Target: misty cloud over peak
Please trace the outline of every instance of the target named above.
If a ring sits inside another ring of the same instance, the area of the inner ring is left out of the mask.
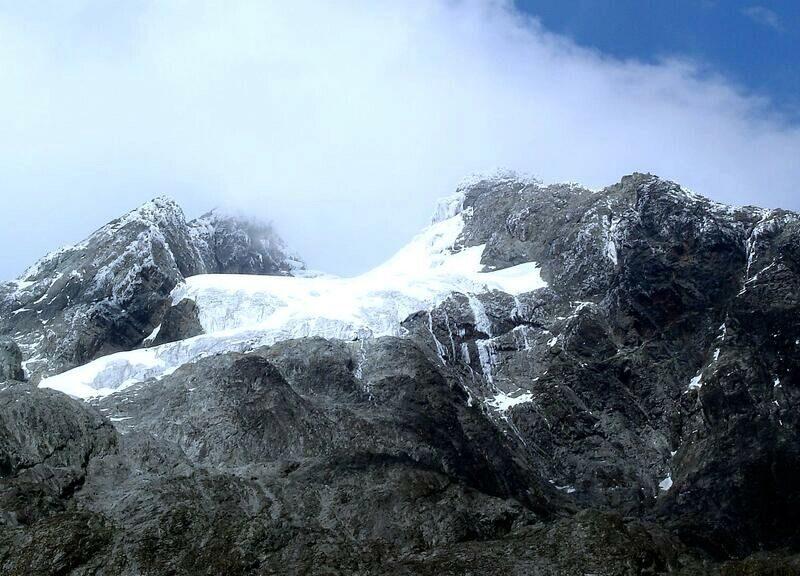
[[[311,266],[343,274],[361,271],[381,262],[429,221],[437,198],[452,193],[464,176],[499,166],[535,175],[546,182],[576,181],[593,188],[603,187],[634,171],[653,172],[722,202],[799,208],[795,184],[800,180],[800,128],[771,110],[769,101],[743,92],[701,64],[674,55],[657,64],[615,60],[546,31],[536,20],[520,15],[508,1],[359,2],[142,2],[114,8],[96,0],[38,9],[21,5],[0,8],[0,83],[0,169],[6,226],[0,231],[4,245],[20,245],[0,270],[2,277],[14,276],[39,255],[64,243],[76,241],[99,225],[154,196],[170,194],[192,218],[216,206],[270,221]]]

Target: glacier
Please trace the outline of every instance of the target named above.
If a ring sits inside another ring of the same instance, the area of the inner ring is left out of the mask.
[[[266,276],[223,274],[206,274],[189,277],[172,291],[172,303],[189,298],[197,304],[204,334],[181,341],[104,356],[84,365],[42,380],[39,386],[55,389],[82,399],[108,395],[140,381],[168,375],[184,364],[212,354],[235,351],[242,352],[287,339],[312,336],[349,340],[403,334],[401,322],[416,311],[431,310],[453,292],[463,293],[475,302],[474,295],[494,290],[516,295],[546,286],[537,263],[531,262],[503,269],[484,272],[481,260],[485,246],[459,247],[458,241],[467,218],[471,217],[470,209],[464,209],[458,198],[448,197],[438,207],[433,222],[386,262],[361,275],[347,278],[311,273],[295,276]]]

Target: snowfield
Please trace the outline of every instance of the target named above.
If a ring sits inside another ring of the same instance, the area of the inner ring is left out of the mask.
[[[492,290],[499,290],[514,295],[546,286],[537,263],[527,263],[501,270],[482,272],[481,260],[484,245],[457,250],[457,241],[471,212],[462,210],[460,198],[449,197],[439,204],[434,222],[385,263],[358,277],[342,278],[325,275],[296,277],[233,275],[202,275],[191,277],[172,292],[174,304],[186,298],[196,301],[205,334],[178,342],[110,355],[42,381],[40,386],[55,389],[80,398],[104,396],[151,377],[163,377],[186,363],[211,354],[229,351],[245,351],[287,339],[310,336],[351,340],[373,336],[400,335],[403,330],[400,323],[412,313],[433,308],[454,291],[472,295]]]

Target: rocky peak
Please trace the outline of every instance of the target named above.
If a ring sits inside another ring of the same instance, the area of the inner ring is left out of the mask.
[[[280,238],[267,226],[212,214],[188,223],[180,206],[168,197],[157,197],[103,226],[79,244],[62,248],[42,258],[15,281],[0,284],[0,333],[14,338],[22,350],[28,372],[54,373],[103,355],[136,347],[158,326],[169,304],[169,295],[173,288],[187,277],[204,273],[287,274],[303,265],[298,258],[289,256]]]
[[[275,231],[272,225],[244,217],[238,217],[215,210],[196,219],[189,224],[192,236],[199,251],[207,272],[230,274],[246,274],[291,275],[292,271],[304,269],[305,265],[299,257],[288,249],[285,243]]]
[[[477,182],[463,190],[465,222],[460,241],[465,246],[485,245],[482,260],[487,269],[499,269],[534,260],[539,264],[549,287],[513,298],[499,293],[452,297],[429,313],[408,319],[406,327],[454,366],[468,365],[467,378],[481,383],[470,392],[497,413],[497,419],[533,451],[554,454],[547,476],[585,498],[627,511],[653,508],[699,539],[716,554],[728,555],[735,549],[782,545],[792,541],[789,516],[798,510],[786,485],[795,481],[798,458],[797,424],[791,409],[799,399],[797,351],[800,331],[800,226],[797,214],[788,211],[724,206],[651,174],[633,174],[597,193],[572,185],[544,185],[513,180]],[[577,448],[574,437],[587,438],[587,451]],[[760,522],[758,509],[769,509],[770,521]],[[720,491],[731,496],[725,505],[718,504]],[[782,470],[773,478],[765,469]],[[649,503],[641,495],[654,494]]]

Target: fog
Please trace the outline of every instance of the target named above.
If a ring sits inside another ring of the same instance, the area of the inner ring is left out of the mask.
[[[535,175],[545,181],[575,181],[594,188],[607,185],[634,171],[651,171],[722,202],[800,208],[800,129],[771,108],[770,101],[742,90],[700,63],[669,54],[658,64],[616,60],[579,47],[518,13],[510,2],[441,0],[388,2],[259,1],[230,3],[193,1],[112,3],[87,0],[67,3],[0,2],[0,204],[2,210],[0,279],[16,276],[37,257],[65,243],[76,242],[102,224],[154,196],[166,194],[178,200],[190,218],[218,205],[270,220],[312,267],[343,274],[355,273],[381,262],[429,221],[436,198],[450,193],[464,176],[501,167]]]

